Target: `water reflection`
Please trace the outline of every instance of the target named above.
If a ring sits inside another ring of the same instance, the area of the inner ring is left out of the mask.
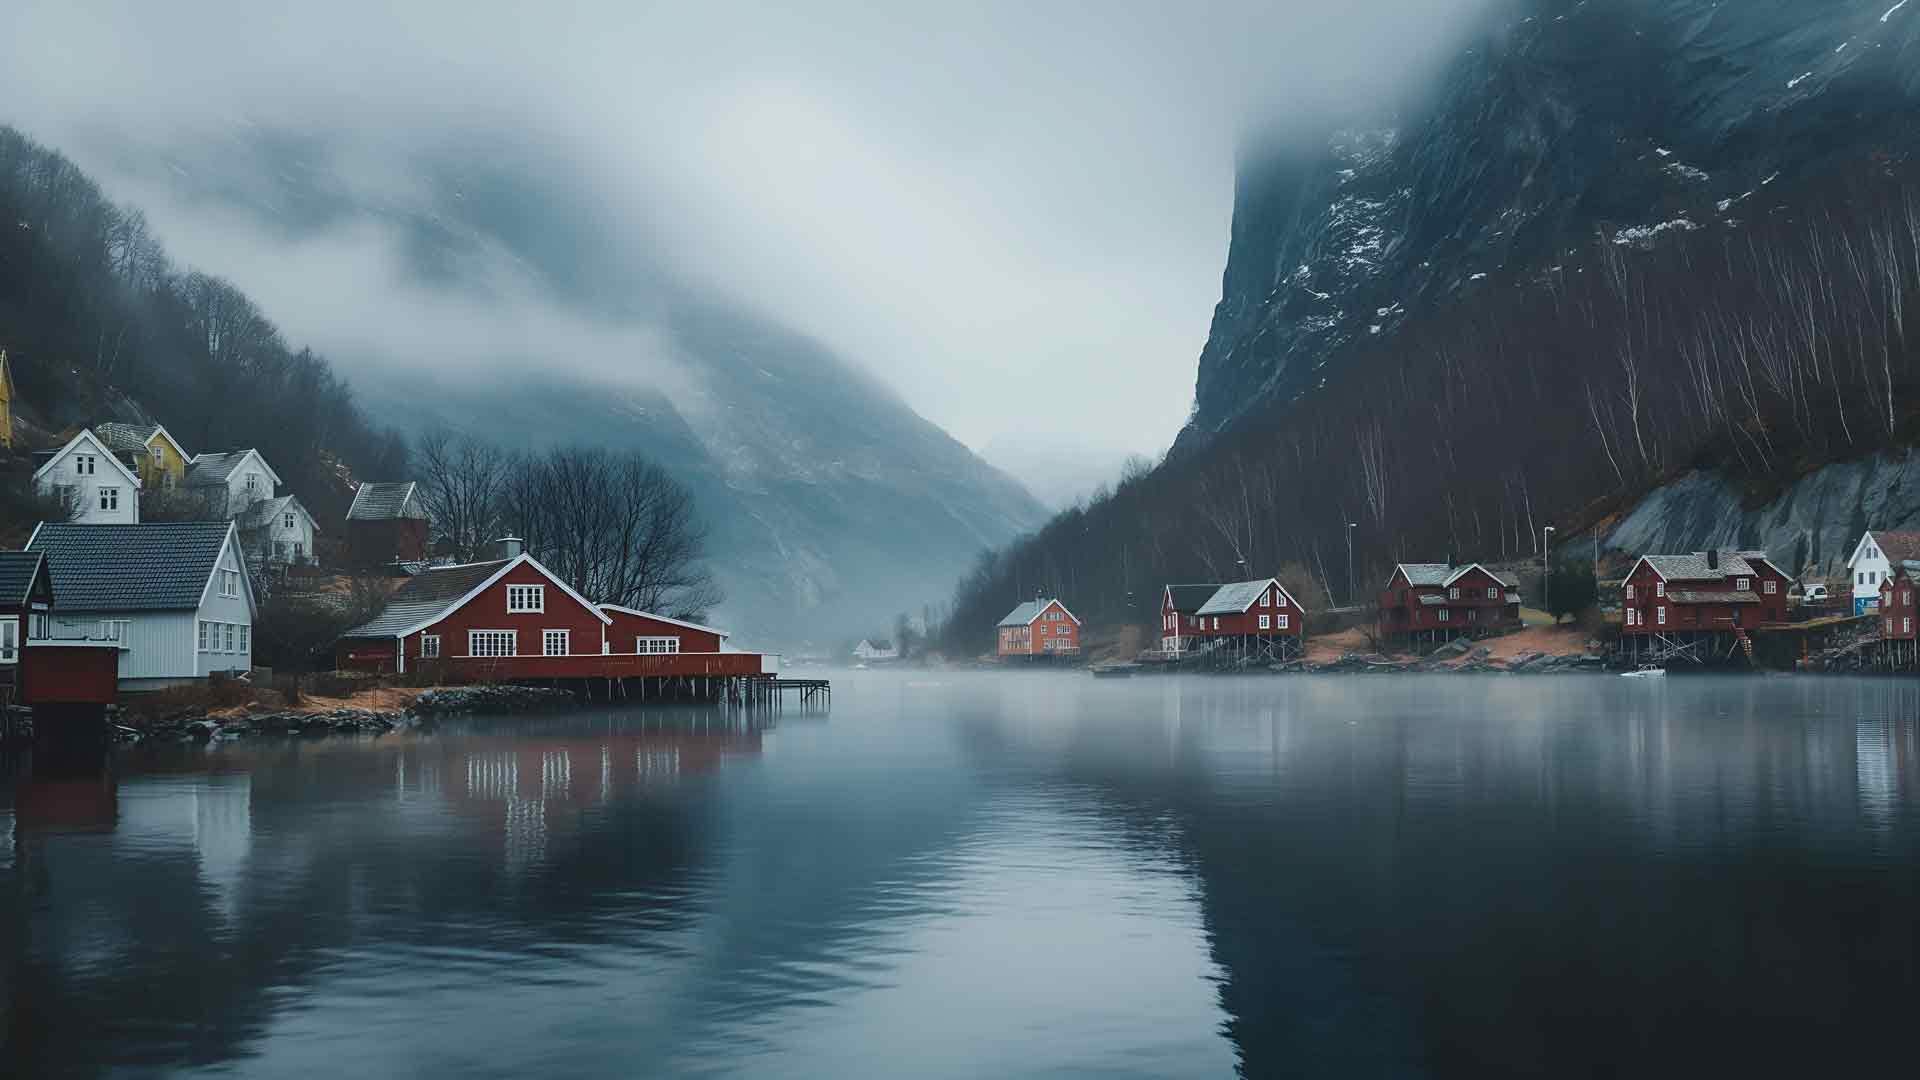
[[[1915,986],[1917,685],[1897,680],[1350,679],[1160,680],[864,674],[841,684],[834,714],[763,729],[724,714],[649,711],[470,721],[409,738],[244,743],[121,753],[108,762],[14,761],[0,831],[0,971],[13,1071],[226,1063],[251,1075],[294,1073],[976,1075],[1508,1075],[1709,1072],[1839,1063],[1892,1042]]]

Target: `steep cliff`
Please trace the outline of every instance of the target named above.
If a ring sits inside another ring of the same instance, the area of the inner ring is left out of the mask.
[[[1731,229],[1788,209],[1788,192],[1866,159],[1905,160],[1920,128],[1920,4],[1881,0],[1615,0],[1521,0],[1501,7],[1491,27],[1445,68],[1438,84],[1395,113],[1279,136],[1246,153],[1239,171],[1232,235],[1222,294],[1197,372],[1194,415],[1179,444],[1187,451],[1271,405],[1309,395],[1356,350],[1392,337],[1410,316],[1558,269],[1558,263],[1599,235],[1625,248],[1643,248],[1675,234]]]

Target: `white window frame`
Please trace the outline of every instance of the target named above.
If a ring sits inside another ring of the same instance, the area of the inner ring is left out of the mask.
[[[1259,599],[1259,607],[1270,607],[1271,592],[1264,590]]]
[[[1911,617],[1902,617],[1902,634],[1911,633],[1913,629]]]
[[[1499,599],[1499,586],[1492,586],[1487,588],[1486,595],[1488,599]]]
[[[232,653],[236,651],[236,624],[223,624],[223,635],[224,647],[222,651]]]
[[[517,656],[518,631],[501,629],[469,629],[468,634],[468,657],[485,658],[510,657]],[[482,648],[482,642],[497,643],[504,641],[504,652],[497,647]]]
[[[439,634],[422,634],[420,638],[420,659],[438,659],[441,654],[441,638]]]
[[[97,475],[97,456],[89,453],[76,453],[74,461],[74,474],[78,476]]]
[[[545,585],[535,584],[508,584],[507,589],[506,611],[511,614],[524,613],[543,613],[545,609],[544,602]]]
[[[571,655],[570,644],[570,629],[562,628],[549,628],[542,631],[542,656],[564,656]],[[560,651],[554,651],[556,643]]]
[[[1442,622],[1450,622],[1450,609],[1442,607],[1438,609],[1437,621]]]
[[[283,514],[283,527],[288,530],[293,530],[297,528],[297,522],[295,512],[288,511]]]
[[[1631,601],[1635,599],[1635,586],[1629,582],[1625,587],[1625,599]]]
[[[1766,579],[1763,584],[1763,591],[1765,595],[1776,595],[1778,591],[1778,582],[1772,579]]]
[[[1659,625],[1666,625],[1667,621],[1667,609],[1665,605],[1659,605],[1656,609],[1656,623]]]
[[[1631,608],[1626,608],[1624,614],[1624,625],[1631,627],[1635,624],[1635,610]]]
[[[638,636],[636,640],[635,650],[637,654],[678,654],[681,650],[681,638],[673,636]],[[1007,636],[1010,643],[1012,635],[1010,631]]]
[[[14,617],[0,618],[0,664],[12,665],[17,663],[22,643],[19,618]]]
[[[237,624],[238,634],[238,653],[250,655],[250,624]]]
[[[220,596],[227,598],[239,597],[239,576],[236,570],[221,569],[221,575]]]
[[[1656,581],[1655,586],[1655,593],[1656,597],[1664,598],[1666,594],[1664,581]]]
[[[1277,628],[1281,630],[1287,630],[1289,627],[1289,621],[1290,615],[1283,613],[1277,616]]]
[[[198,652],[205,653],[210,651],[211,623],[205,620],[198,620]]]
[[[1278,590],[1274,590],[1274,607],[1283,609],[1287,607],[1287,595],[1282,591]]]
[[[1736,578],[1736,591],[1748,591],[1751,587],[1751,583],[1750,578],[1744,577]]]
[[[1262,614],[1258,616],[1259,624],[1259,629],[1263,630],[1267,630],[1271,629],[1271,616],[1267,614]]]
[[[104,511],[117,511],[119,506],[119,486],[102,486],[97,489],[99,510]]]
[[[1448,600],[1457,600],[1461,599],[1461,589],[1457,586],[1453,586],[1448,588]]]

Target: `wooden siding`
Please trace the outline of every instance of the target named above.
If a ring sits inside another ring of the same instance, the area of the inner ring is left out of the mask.
[[[1920,629],[1920,615],[1916,611],[1915,581],[1903,568],[1892,572],[1883,582],[1880,588],[1880,604],[1879,617],[1881,621],[1882,637],[1889,640],[1911,641],[1916,639],[1916,631]]]
[[[566,630],[570,632],[569,655],[602,655],[604,626],[596,610],[576,600],[532,563],[522,562],[488,587],[486,591],[425,629],[408,635],[404,643],[406,662],[410,669],[421,657],[421,636],[439,635],[442,660],[468,656],[469,631],[501,630],[514,632],[518,657],[541,656],[545,630]],[[507,607],[509,585],[544,585],[544,612],[508,612]]]
[[[1749,590],[1759,597],[1759,603],[1683,602],[1662,594],[1666,591],[1720,593],[1735,590],[1738,579],[1732,575],[1700,581],[1663,581],[1648,562],[1640,561],[1623,584],[1622,634],[1646,634],[1743,629],[1784,621],[1789,581],[1769,563],[1756,563]],[[1632,622],[1628,622],[1628,611],[1636,613]],[[1765,592],[1769,581],[1774,592]]]
[[[74,704],[104,705],[116,702],[118,695],[118,666],[121,650],[105,645],[83,645],[35,644],[22,650],[19,671],[21,703],[29,705]]]
[[[1283,590],[1270,584],[1246,612],[1235,614],[1223,614],[1218,617],[1218,628],[1209,627],[1196,635],[1204,637],[1239,637],[1250,636],[1303,637],[1304,612],[1287,598]],[[1261,615],[1269,616],[1269,626],[1263,630],[1258,623]],[[1278,615],[1287,615],[1287,627],[1279,626]],[[1267,606],[1260,606],[1263,599]]]
[[[610,652],[631,654],[636,652],[636,639],[640,637],[669,637],[678,638],[680,651],[686,653],[720,653],[722,639],[718,633],[691,629],[651,617],[630,614],[619,611],[605,611],[613,621],[606,631]]]
[[[997,629],[997,650],[999,655],[1008,656],[1020,655],[1035,656],[1078,653],[1079,647],[1079,627],[1059,601],[1051,602],[1036,615],[1035,619],[1024,627],[1001,627]],[[1057,621],[1048,621],[1047,615],[1056,612],[1061,616]]]

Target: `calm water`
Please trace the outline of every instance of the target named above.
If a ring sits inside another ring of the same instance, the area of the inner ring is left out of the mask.
[[[121,751],[109,765],[13,759],[0,786],[0,1074],[199,1070],[245,1075],[1225,1076],[1729,1075],[1908,1061],[1920,985],[1920,681],[1805,679],[1432,678],[1100,681],[1074,675],[837,674],[834,711],[755,731],[713,716],[650,711],[471,721],[429,735]]]

